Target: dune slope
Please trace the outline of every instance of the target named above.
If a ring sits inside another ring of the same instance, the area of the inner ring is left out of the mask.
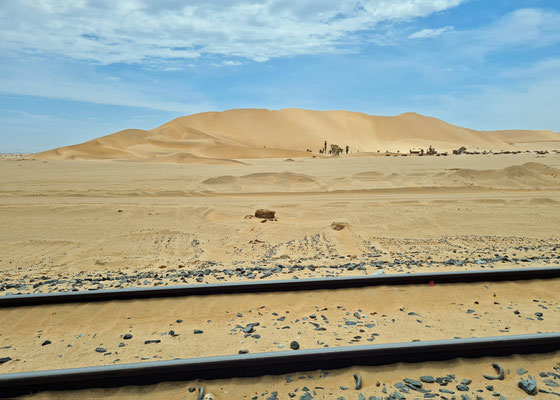
[[[264,158],[310,156],[318,153],[324,142],[335,143],[343,147],[348,146],[352,152],[406,152],[414,148],[433,146],[440,151],[448,151],[463,146],[474,149],[487,150],[506,150],[519,149],[533,145],[560,146],[560,134],[549,131],[510,131],[480,132],[452,125],[438,119],[413,113],[407,113],[395,116],[378,116],[346,111],[317,111],[298,109],[284,109],[276,111],[261,109],[237,109],[221,112],[207,112],[178,118],[151,130],[128,129],[80,144],[56,149],[36,154],[37,159],[99,159],[148,160],[156,162],[188,163],[227,163],[232,159]]]

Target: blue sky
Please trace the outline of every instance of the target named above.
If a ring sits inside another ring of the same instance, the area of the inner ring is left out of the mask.
[[[412,110],[472,129],[560,129],[560,4],[559,0],[265,0],[116,0],[0,0],[0,152],[33,152],[76,143],[127,128],[151,129],[181,115],[234,108],[279,108],[295,107],[324,110],[342,109],[389,116]]]

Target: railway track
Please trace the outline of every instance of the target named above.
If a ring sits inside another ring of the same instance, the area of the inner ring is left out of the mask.
[[[528,280],[539,279],[551,279],[560,277],[560,267],[544,267],[540,268],[508,269],[477,271],[459,271],[432,273],[398,274],[351,277],[339,277],[251,282],[241,282],[137,288],[67,292],[57,293],[16,295],[0,297],[0,307],[32,306],[37,305],[89,302],[153,298],[226,294],[278,292],[339,289],[386,285],[409,285],[426,284],[432,281],[436,284],[451,283],[490,282]]]
[[[146,385],[166,381],[183,381],[191,379],[221,379],[237,377],[252,377],[270,374],[274,375],[307,370],[327,370],[359,365],[381,365],[399,362],[418,362],[447,360],[462,357],[472,358],[494,356],[505,356],[513,354],[526,354],[547,353],[560,349],[560,333],[508,336],[401,343],[290,351],[174,360],[55,370],[7,374],[0,375],[0,397],[11,397],[46,390],[74,390],[99,387],[114,387],[130,385]]]
[[[258,353],[134,363],[54,370],[0,374],[0,397],[11,397],[46,390],[70,390],[131,385],[144,385],[167,381],[183,381],[191,379],[217,379],[281,374],[306,370],[335,369],[358,365],[381,365],[399,362],[418,362],[446,360],[462,357],[474,358],[518,354],[548,353],[560,350],[560,332],[542,334],[497,336],[477,338],[379,344]],[[545,268],[412,274],[408,275],[383,275],[375,276],[232,283],[141,288],[115,290],[5,296],[0,299],[0,308],[19,307],[53,304],[97,302],[101,301],[226,294],[298,291],[353,288],[383,285],[413,285],[426,284],[431,281],[437,284],[454,283],[513,281],[560,278],[560,267]]]

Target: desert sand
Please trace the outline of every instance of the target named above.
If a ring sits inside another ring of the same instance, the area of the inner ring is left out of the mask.
[[[558,238],[560,187],[560,158],[556,153],[544,156],[518,154],[497,156],[300,158],[291,163],[280,159],[254,159],[238,165],[182,165],[99,161],[0,160],[0,223],[7,228],[0,231],[0,269],[3,275],[2,292],[30,292],[237,280],[372,274],[382,269],[385,273],[553,265],[559,265]],[[277,220],[263,223],[257,218],[244,219],[258,208],[275,209]],[[343,230],[333,230],[332,223],[342,223]]]
[[[290,343],[296,340],[302,349],[445,339],[495,336],[556,331],[560,320],[560,300],[556,297],[560,280],[539,280],[528,282],[518,282],[403,286],[387,286],[329,291],[248,294],[139,300],[13,308],[1,311],[2,318],[10,323],[0,327],[0,349],[13,360],[2,367],[3,373],[164,360],[235,354],[242,352],[258,353],[290,350]]]
[[[32,399],[73,399],[77,398],[98,399],[169,399],[174,400],[197,399],[200,387],[204,387],[205,393],[212,393],[216,399],[266,399],[271,397],[275,391],[278,399],[300,398],[308,392],[316,399],[358,399],[361,393],[367,400],[372,396],[383,399],[398,390],[396,384],[402,384],[405,378],[418,380],[422,376],[430,376],[434,378],[454,376],[448,385],[442,386],[436,383],[424,383],[423,388],[450,399],[454,396],[459,399],[462,394],[474,399],[478,395],[485,399],[505,398],[518,400],[532,398],[549,400],[557,398],[558,389],[546,385],[545,380],[555,380],[549,377],[548,372],[559,373],[560,352],[528,356],[516,356],[500,358],[467,359],[463,358],[450,361],[415,364],[407,364],[403,363],[377,367],[358,366],[351,368],[329,371],[307,371],[288,375],[209,381],[176,382],[140,387],[127,387],[112,389],[102,389],[67,392],[48,392],[26,397]],[[539,393],[536,397],[528,395],[517,387],[519,380],[530,376],[538,381],[537,387],[549,393]],[[490,364],[498,362],[505,370],[505,380],[489,380],[482,378],[483,374],[495,376],[495,371]],[[363,380],[362,390],[355,390],[354,376],[357,372]],[[410,391],[410,394],[402,394],[407,399],[424,398],[419,392]],[[458,391],[457,386],[464,380],[470,380],[467,391]],[[442,389],[454,392],[454,394],[441,392]],[[538,376],[542,371],[547,377]]]
[[[126,131],[79,145],[40,154],[0,158],[0,279],[0,295],[46,292],[250,280],[550,266],[560,265],[560,161],[555,132],[475,132],[411,113],[389,118],[342,112],[237,110],[224,113],[207,113],[178,119],[151,131]],[[558,281],[522,283],[385,287],[325,292],[150,300],[0,310],[3,325],[0,330],[0,356],[12,359],[0,365],[0,373],[198,356],[284,350],[290,340],[297,340],[303,348],[558,331],[559,312]],[[556,354],[501,359],[510,371],[506,380],[495,383],[495,391],[486,391],[482,373],[492,373],[491,360],[460,360],[422,365],[398,365],[334,371],[326,377],[320,372],[302,372],[303,378],[287,384],[284,376],[209,382],[170,383],[141,388],[39,394],[36,398],[93,398],[97,397],[196,398],[187,388],[203,385],[220,399],[267,398],[273,390],[286,399],[289,391],[302,397],[303,386],[318,392],[315,398],[358,398],[359,392],[341,390],[340,386],[352,387],[352,373],[358,371],[365,377],[364,395],[381,395],[384,383],[391,394],[394,384],[406,377],[458,375],[453,387],[464,378],[473,380],[471,396],[483,389],[485,398],[498,391],[507,398],[521,398],[516,369],[522,366],[548,390],[539,372],[552,370],[560,360]],[[520,154],[453,155],[424,157],[377,154],[377,145],[382,152],[431,145],[442,151],[458,147],[459,142],[474,148],[506,150]],[[316,154],[324,139],[350,146],[352,153],[335,158]],[[260,207],[276,211],[276,219],[265,220],[253,216]],[[358,127],[372,125],[377,133],[368,144]],[[240,329],[253,321],[260,324],[247,338]],[[395,139],[394,148],[379,146]],[[419,125],[428,136],[417,135]]]
[[[264,109],[236,109],[223,112],[207,112],[178,118],[152,130],[128,129],[80,144],[56,149],[35,155],[39,159],[113,159],[194,164],[230,164],[235,159],[295,157],[308,157],[317,154],[325,141],[344,147],[348,146],[351,154],[368,153],[408,153],[413,149],[433,147],[440,151],[449,152],[463,146],[474,151],[507,151],[545,149],[553,148],[560,151],[560,134],[550,131],[522,131],[518,130],[481,132],[456,126],[437,119],[414,113],[407,113],[394,116],[378,116],[346,111],[318,111],[299,109],[268,110]]]

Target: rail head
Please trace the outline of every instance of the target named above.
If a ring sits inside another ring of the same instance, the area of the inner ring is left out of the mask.
[[[137,287],[131,288],[36,294],[28,294],[5,296],[0,296],[0,308],[5,307],[30,306],[52,304],[122,300],[150,298],[213,295],[243,293],[253,293],[312,290],[326,290],[387,285],[400,285],[423,284],[433,281],[440,284],[447,283],[458,283],[525,280],[536,279],[549,279],[560,278],[560,267],[543,267],[541,268],[528,268],[489,270],[436,272],[420,273],[319,278],[261,281],[250,281],[206,284],[151,287]]]
[[[46,390],[70,390],[101,387],[115,387],[129,385],[144,385],[167,381],[184,381],[196,379],[223,379],[227,378],[271,375],[321,369],[325,370],[342,368],[359,365],[382,365],[400,362],[421,362],[447,360],[461,357],[472,358],[518,354],[548,353],[560,350],[560,332],[530,335],[520,335],[444,340],[354,346],[236,355],[114,365],[6,374],[0,375],[0,396],[12,396]]]

